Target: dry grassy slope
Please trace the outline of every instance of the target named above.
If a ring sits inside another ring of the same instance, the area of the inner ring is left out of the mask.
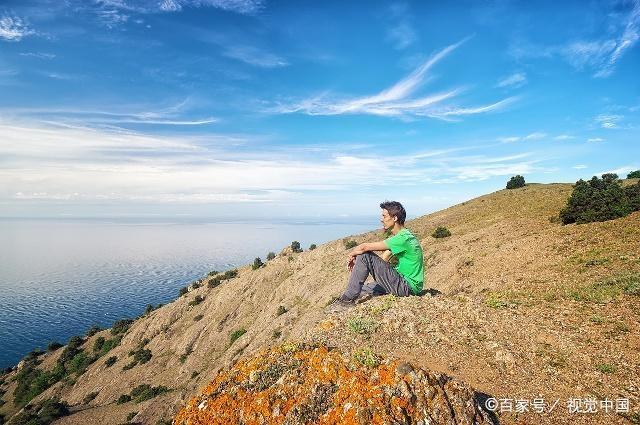
[[[279,256],[262,269],[253,272],[249,266],[239,269],[239,276],[211,290],[204,285],[136,322],[118,347],[108,354],[118,356],[118,363],[107,369],[100,358],[72,387],[54,386],[38,398],[48,398],[57,393],[72,404],[80,404],[87,393],[100,391],[95,400],[84,410],[58,421],[62,424],[123,423],[128,412],[139,411],[138,419],[148,423],[173,416],[182,404],[213,378],[215,372],[269,344],[287,339],[319,341],[348,351],[367,347],[384,356],[410,360],[420,366],[448,373],[491,395],[502,397],[613,397],[622,394],[631,398],[631,406],[638,409],[639,348],[638,332],[640,313],[638,297],[595,290],[602,303],[573,300],[571,291],[584,295],[593,292],[589,285],[607,277],[640,270],[640,213],[610,222],[563,226],[549,220],[560,211],[571,191],[570,184],[551,184],[499,191],[411,221],[406,224],[421,239],[427,263],[425,287],[442,291],[437,297],[383,298],[369,301],[342,315],[326,316],[321,308],[342,291],[349,275],[345,267],[346,251],[341,240],[327,243],[310,252]],[[169,386],[172,392],[140,404],[114,405],[115,398],[141,383]],[[121,367],[130,361],[127,354],[145,337],[153,354],[151,362],[123,372]],[[572,422],[588,421],[589,416],[570,416],[558,409],[550,417],[519,417],[525,421]],[[349,324],[359,317],[375,325],[375,331],[362,335],[350,331]],[[446,225],[454,235],[437,241],[429,235],[437,225]],[[380,231],[353,236],[359,242],[381,239]],[[240,327],[248,331],[231,345],[229,334]],[[187,304],[197,293],[207,299],[195,307]],[[614,366],[614,373],[602,373],[597,369],[602,363]],[[182,364],[179,358],[190,346],[193,351]],[[276,317],[278,305],[284,305],[289,312]],[[610,415],[605,419],[618,421],[622,418]],[[198,313],[205,316],[199,321],[192,320]],[[514,419],[503,415],[506,424]],[[201,374],[192,379],[194,370]]]

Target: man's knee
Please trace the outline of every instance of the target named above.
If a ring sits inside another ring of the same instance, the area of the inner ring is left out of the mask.
[[[375,256],[375,254],[369,251],[368,251],[358,255],[356,257],[356,261],[358,260],[362,261],[366,263],[369,263],[372,256]]]

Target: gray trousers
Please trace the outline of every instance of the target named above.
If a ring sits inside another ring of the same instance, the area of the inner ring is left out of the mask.
[[[355,300],[361,292],[370,293],[374,295],[393,294],[397,296],[409,296],[411,293],[407,283],[404,279],[389,263],[384,261],[377,255],[371,252],[366,252],[357,256],[346,290],[341,297],[344,300]],[[365,285],[364,284],[370,273],[373,277],[374,281]]]

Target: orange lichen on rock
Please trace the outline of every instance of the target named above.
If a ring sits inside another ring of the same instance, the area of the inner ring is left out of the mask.
[[[188,402],[175,417],[173,425],[236,424],[256,425],[261,424],[381,424],[401,423],[406,424],[449,423],[458,423],[489,424],[494,422],[491,416],[481,408],[472,389],[441,374],[414,368],[407,364],[394,361],[384,361],[376,367],[363,366],[335,351],[323,346],[285,344],[276,348],[264,350],[253,358],[241,361],[229,370],[220,372],[212,382],[204,388],[201,394]]]

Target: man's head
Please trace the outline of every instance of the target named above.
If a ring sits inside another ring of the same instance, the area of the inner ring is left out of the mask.
[[[386,201],[380,204],[380,208],[383,210],[382,213],[381,221],[385,229],[388,229],[394,226],[395,222],[403,226],[406,218],[406,212],[403,206],[399,202],[393,201]]]

